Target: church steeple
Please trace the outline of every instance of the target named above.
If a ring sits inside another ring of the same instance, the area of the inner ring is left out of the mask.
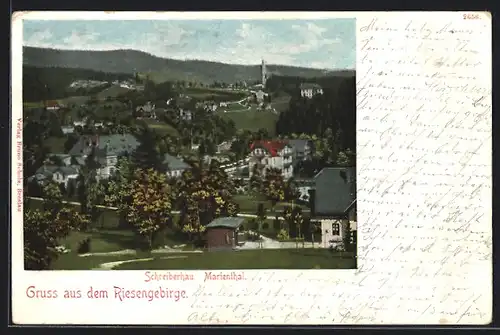
[[[261,66],[261,83],[265,88],[267,77],[267,72],[265,60],[262,57]]]

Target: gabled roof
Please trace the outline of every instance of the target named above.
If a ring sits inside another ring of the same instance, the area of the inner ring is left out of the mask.
[[[136,111],[138,111],[142,110],[146,112],[152,112],[154,110],[155,106],[155,105],[150,102],[147,102],[145,105],[136,107]]]
[[[113,134],[114,135],[86,136],[82,136],[72,149],[70,150],[68,154],[74,156],[79,156],[83,154],[87,154],[88,146],[86,145],[86,141],[91,140],[98,141],[98,145],[96,154],[99,156],[118,156],[127,153],[131,153],[136,150],[139,145],[139,141],[132,134]]]
[[[70,157],[71,156],[67,154],[53,153],[55,154],[50,154],[49,157],[57,157],[61,159],[65,159]]]
[[[285,141],[274,141],[263,140],[259,141],[255,141],[250,145],[250,149],[253,150],[258,147],[261,148],[265,149],[270,155],[274,157],[277,156],[278,152],[288,145],[289,144]]]
[[[205,227],[208,228],[225,228],[236,229],[240,227],[243,223],[245,219],[240,217],[221,217],[214,220]]]
[[[69,166],[63,166],[65,167],[61,167],[56,171],[59,172],[60,172],[65,176],[78,174],[79,172],[75,167]]]
[[[300,86],[301,91],[303,89],[319,89],[323,88],[319,85],[315,83],[302,83]]]
[[[50,101],[46,101],[46,107],[59,107],[63,105],[58,102],[59,101],[52,100],[48,100]]]
[[[84,158],[81,156],[74,156],[76,161],[79,165],[85,165],[85,158]]]
[[[46,177],[51,177],[56,171],[59,167],[55,165],[42,165],[41,167],[36,170],[35,175],[42,175]]]
[[[290,139],[292,140],[288,140],[288,144],[292,147],[297,151],[305,151],[305,147],[309,144],[310,145],[312,141],[303,139]]]
[[[344,213],[346,213],[350,211],[356,206],[357,200],[358,199],[354,199],[344,211]]]
[[[356,170],[352,167],[344,168],[325,168],[318,173],[314,178],[315,184],[314,208],[315,216],[342,216],[354,206],[354,201],[356,198]]]
[[[164,158],[163,163],[167,165],[169,171],[170,170],[185,170],[190,168],[190,166],[186,163],[180,159],[174,156],[167,154],[165,154]]]

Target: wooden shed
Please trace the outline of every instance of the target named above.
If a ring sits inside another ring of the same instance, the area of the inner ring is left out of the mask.
[[[216,219],[206,226],[206,236],[207,246],[209,251],[211,250],[232,249],[238,245],[238,231],[244,222],[244,218],[234,217],[222,217]]]

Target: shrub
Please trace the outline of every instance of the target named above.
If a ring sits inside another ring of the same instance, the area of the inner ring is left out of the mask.
[[[154,234],[153,235],[152,247],[153,249],[162,247],[166,245],[167,243],[166,233],[165,230],[161,230]]]
[[[247,241],[253,241],[251,242],[258,241],[260,240],[260,235],[257,233],[252,232],[248,232],[247,231],[246,236]]]
[[[285,229],[281,229],[277,235],[278,240],[288,240],[290,238],[288,233]]]
[[[86,238],[79,243],[77,251],[78,254],[82,254],[89,253],[90,251],[91,238]]]
[[[273,222],[273,227],[275,231],[279,231],[281,227],[281,224],[279,220],[277,219],[276,218]]]
[[[205,248],[207,245],[206,240],[202,239],[204,238],[198,237],[200,238],[196,238],[193,242],[193,246],[196,248]]]
[[[258,228],[258,222],[254,219],[253,218],[248,221],[248,229],[251,230],[257,230]]]

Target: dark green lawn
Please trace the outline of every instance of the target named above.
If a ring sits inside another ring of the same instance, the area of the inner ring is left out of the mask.
[[[356,262],[352,253],[342,253],[332,252],[326,249],[299,249],[276,249],[254,250],[228,251],[196,253],[152,253],[138,251],[133,254],[123,255],[104,255],[81,257],[75,252],[60,255],[53,263],[51,268],[55,270],[84,270],[97,269],[102,263],[124,261],[139,259],[152,258],[152,260],[119,265],[114,269],[121,270],[158,270],[162,269],[175,270],[237,269],[352,269],[356,267]],[[168,257],[181,257],[164,259]]]
[[[91,232],[73,232],[59,243],[71,251],[65,254],[61,254],[52,264],[52,269],[61,270],[82,270],[95,268],[101,263],[152,257],[150,252],[137,250],[137,239],[133,232],[129,230],[102,230]],[[79,256],[77,251],[80,243],[87,238],[91,238],[89,253],[101,253],[114,252],[126,250],[135,250],[133,254],[121,255],[90,256],[84,257]],[[185,243],[178,240],[171,234],[167,234],[162,245],[174,246]],[[189,250],[190,246],[185,246],[183,250]]]
[[[352,253],[334,253],[325,249],[268,249],[264,250],[223,251],[219,252],[206,252],[202,254],[184,254],[188,258],[176,259],[164,259],[158,258],[150,261],[124,264],[117,267],[116,270],[136,270],[149,269],[153,270],[168,269],[188,270],[223,269],[354,269],[356,265],[355,259]]]
[[[247,111],[235,112],[219,113],[222,117],[228,118],[234,121],[236,129],[246,129],[252,131],[257,131],[262,128],[266,129],[272,137],[275,133],[275,124],[279,116],[269,111],[257,111],[252,109]]]
[[[46,138],[44,141],[44,146],[46,146],[50,154],[51,153],[58,154],[62,154],[66,152],[64,145],[66,141],[66,137],[58,137],[53,136]]]
[[[129,89],[121,87],[117,85],[112,85],[112,86],[105,89],[97,94],[97,98],[101,100],[103,100],[109,97],[114,98],[118,96],[126,93],[130,91]]]
[[[106,252],[117,251],[125,249],[134,249],[136,245],[135,242],[135,236],[132,231],[124,230],[101,230],[96,232],[73,232],[60,243],[60,244],[73,251],[76,251],[80,242],[87,238],[91,238],[90,252]]]
[[[96,269],[102,263],[149,258],[153,260],[123,264],[116,268],[122,270],[131,269],[135,270],[146,269],[278,269],[342,269],[355,268],[355,260],[352,253],[333,253],[326,249],[319,249],[303,248],[289,249],[243,250],[238,251],[191,253],[183,252],[175,253],[136,251],[136,241],[132,232],[125,230],[105,230],[96,232],[73,232],[60,243],[72,251],[59,255],[50,268],[56,270],[83,270]],[[91,238],[90,253],[100,253],[122,251],[126,249],[131,253],[123,255],[94,255],[82,257],[77,253],[78,246],[85,238]],[[167,234],[164,243],[170,246],[184,244]],[[182,259],[164,259],[164,257],[182,256]],[[181,250],[193,250],[188,245]]]
[[[149,128],[153,130],[162,135],[167,135],[178,136],[179,134],[178,130],[172,126],[163,122],[158,121],[149,119],[144,119],[143,121],[147,124]]]

